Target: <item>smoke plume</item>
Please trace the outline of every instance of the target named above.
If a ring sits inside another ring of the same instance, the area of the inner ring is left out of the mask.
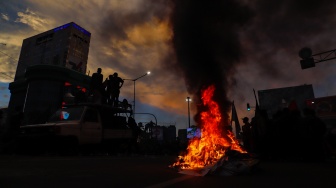
[[[230,85],[235,82],[230,78],[234,72],[234,65],[238,62],[241,55],[241,45],[239,40],[238,31],[244,24],[248,22],[252,15],[252,13],[248,7],[238,3],[237,1],[231,0],[224,1],[218,0],[214,1],[188,0],[175,0],[172,16],[172,24],[174,36],[173,39],[173,45],[181,71],[183,72],[188,92],[193,95],[194,102],[199,103],[202,90],[211,85],[215,85],[214,100],[220,105],[220,109],[224,120],[228,120],[228,116],[227,112],[231,109],[231,102],[226,95]],[[202,106],[198,105],[198,112],[202,111]],[[194,118],[198,121],[198,115]]]

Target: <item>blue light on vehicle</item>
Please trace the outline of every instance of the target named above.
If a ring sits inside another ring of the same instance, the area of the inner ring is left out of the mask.
[[[62,111],[62,119],[67,120],[68,119],[70,114],[67,112],[66,111]]]

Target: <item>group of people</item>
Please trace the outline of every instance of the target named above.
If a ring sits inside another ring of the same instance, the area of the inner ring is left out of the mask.
[[[93,73],[91,79],[90,91],[92,95],[93,99],[92,99],[94,103],[99,103],[113,105],[111,106],[117,107],[119,104],[119,96],[121,87],[123,86],[124,80],[119,77],[117,72],[116,72],[112,75],[107,76],[109,77],[104,81],[103,80],[102,68],[98,68],[96,73]]]
[[[244,125],[242,127],[242,133],[243,146],[248,152],[260,154],[266,157],[276,158],[288,160],[294,159],[295,160],[301,160],[320,161],[330,157],[331,156],[336,145],[328,140],[328,134],[325,123],[321,119],[317,117],[314,110],[308,108],[304,109],[302,114],[297,110],[292,110],[285,108],[276,114],[272,119],[268,119],[267,115],[261,114],[252,118],[250,123],[248,117],[243,118]]]

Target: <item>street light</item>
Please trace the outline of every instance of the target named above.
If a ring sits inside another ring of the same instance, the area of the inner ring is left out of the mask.
[[[130,80],[134,82],[134,92],[133,107],[133,118],[135,118],[135,114],[134,116],[135,112],[135,82],[139,79],[145,76],[150,74],[150,71],[147,72],[147,73],[137,78],[133,79],[123,79],[126,80]]]
[[[186,100],[188,103],[188,123],[190,129],[190,106],[191,98],[189,97],[187,97]]]

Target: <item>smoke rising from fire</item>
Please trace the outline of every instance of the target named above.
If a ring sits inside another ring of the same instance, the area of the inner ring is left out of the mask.
[[[174,35],[173,40],[173,44],[177,57],[178,64],[184,75],[188,92],[193,95],[194,100],[199,103],[201,90],[210,85],[215,85],[216,90],[214,96],[214,100],[220,105],[220,109],[224,120],[228,120],[227,113],[231,107],[230,104],[231,103],[226,94],[234,80],[230,79],[234,71],[234,65],[239,62],[239,59],[242,54],[238,35],[237,31],[251,18],[252,13],[248,7],[240,4],[233,0],[223,1],[197,1],[191,0],[181,1],[174,1],[174,9],[172,15],[172,24]],[[198,112],[201,111],[202,106],[198,106]]]

